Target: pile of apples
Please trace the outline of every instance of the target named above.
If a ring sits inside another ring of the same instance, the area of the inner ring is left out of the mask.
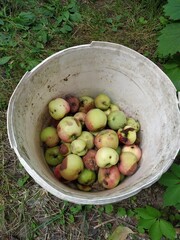
[[[140,127],[139,121],[131,117],[126,116],[119,106],[113,103],[108,95],[101,93],[94,98],[87,96],[79,97],[68,95],[63,98],[59,97],[50,101],[48,107],[51,120],[50,124],[41,131],[40,138],[43,144],[44,156],[46,161],[51,168],[56,178],[60,181],[67,184],[72,183],[77,189],[85,191],[91,191],[99,189],[111,189],[115,187],[127,176],[133,175],[138,168],[142,153],[141,149],[139,146],[140,141],[138,134]]]

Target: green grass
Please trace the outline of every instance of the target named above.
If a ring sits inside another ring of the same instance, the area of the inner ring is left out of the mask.
[[[51,195],[37,185],[20,164],[14,152],[10,148],[6,131],[6,112],[9,99],[15,87],[25,72],[30,70],[38,63],[47,57],[54,53],[70,46],[88,43],[94,40],[109,41],[125,45],[149,57],[151,60],[156,61],[157,36],[162,26],[159,19],[162,13],[162,8],[163,2],[159,0],[151,0],[147,1],[143,0],[89,1],[72,1],[70,6],[68,1],[50,0],[43,1],[31,0],[1,0],[0,5],[0,118],[0,173],[1,177],[0,194],[0,239],[25,239],[29,240],[38,239],[78,239],[107,239],[107,237],[118,224],[122,224],[127,226],[136,232],[136,228],[132,213],[129,217],[120,216],[124,208],[123,212],[132,212],[133,208],[145,206],[146,204],[160,206],[162,199],[158,186],[147,189],[133,198],[111,205],[105,207],[99,206],[85,206],[64,202]],[[142,236],[137,233],[137,239],[141,239]],[[158,190],[156,194],[156,187]]]

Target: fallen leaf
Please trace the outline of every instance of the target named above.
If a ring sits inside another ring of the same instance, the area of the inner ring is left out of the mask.
[[[121,226],[118,226],[114,231],[108,238],[108,240],[126,240],[127,236],[131,233],[133,233],[133,232],[130,228]]]

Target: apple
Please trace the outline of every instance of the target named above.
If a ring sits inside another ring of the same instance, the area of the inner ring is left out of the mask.
[[[127,119],[127,123],[125,123],[129,126],[133,127],[136,131],[137,133],[140,129],[140,125],[139,121],[134,119],[135,118],[130,117],[128,118]]]
[[[136,132],[136,130],[130,126],[126,126],[126,127],[123,128],[125,129],[119,129],[117,132],[119,139],[120,142],[125,144],[126,145],[131,145],[135,142],[137,137]]]
[[[80,104],[79,111],[82,112],[87,113],[87,112],[95,107],[94,100],[92,97],[88,96],[83,96],[79,98],[80,100]]]
[[[74,139],[76,140],[72,141],[71,146],[71,150],[73,154],[77,154],[79,156],[83,156],[85,155],[87,151],[86,142],[84,140],[80,139]]]
[[[64,158],[61,164],[60,169],[60,173],[63,178],[69,181],[73,181],[73,180],[77,179],[80,173],[84,168],[84,165],[82,160],[80,156],[74,154],[70,154]]]
[[[89,149],[91,150],[87,150],[89,151],[84,155],[82,159],[83,159],[84,166],[88,169],[92,170],[93,171],[97,171],[98,169],[98,167],[96,163],[95,156],[97,152],[97,151],[93,149]]]
[[[83,139],[81,140],[85,141],[87,149],[92,149],[94,146],[94,138],[93,134],[87,131],[82,131],[81,135],[77,138],[79,139]]]
[[[79,175],[77,179],[78,182],[83,185],[90,185],[94,183],[96,179],[96,173],[93,171],[89,169],[87,169],[85,168]]]
[[[115,149],[119,156],[121,154],[122,150],[120,146],[119,146]]]
[[[96,97],[94,101],[95,103],[95,107],[100,109],[102,110],[106,110],[110,107],[111,101],[111,99],[105,94],[102,93],[97,96]]]
[[[50,101],[48,105],[50,115],[55,119],[58,120],[62,119],[68,112],[69,114],[70,108],[69,103],[65,100],[62,98],[57,98],[55,99]]]
[[[92,109],[86,114],[85,123],[86,126],[88,130],[93,132],[98,131],[102,129],[106,126],[107,121],[107,117],[103,111],[99,109],[95,108],[93,109]]]
[[[107,116],[112,112],[115,111],[120,111],[120,109],[118,105],[111,103],[109,108],[108,109],[104,111]]]
[[[78,120],[79,120],[83,127],[85,123],[85,121],[86,113],[80,112],[78,112],[74,114],[74,118]]]
[[[122,152],[130,152],[133,153],[136,157],[138,162],[140,160],[142,155],[142,151],[140,147],[137,145],[134,144],[129,146],[125,145],[122,147]]]
[[[100,148],[97,152],[95,156],[96,164],[99,166],[97,167],[104,168],[108,168],[114,165],[116,165],[119,160],[119,156],[117,152],[113,148],[107,147],[104,147]]]
[[[67,95],[66,94],[65,99],[69,104],[70,108],[70,113],[74,113],[73,114],[77,112],[78,112],[80,103],[79,99],[76,97],[71,95]]]
[[[59,146],[54,146],[56,147],[48,148],[45,150],[45,159],[48,164],[52,166],[55,166],[62,162],[62,161],[64,157],[63,158],[62,154],[60,154],[59,150]]]
[[[71,153],[71,144],[70,143],[66,143],[64,142],[60,144],[59,148],[59,152],[64,156],[66,156]]]
[[[45,143],[48,147],[53,147],[57,145],[58,144],[60,140],[58,136],[56,128],[55,128],[51,126],[45,128],[41,131],[40,136],[40,140]]]
[[[92,187],[87,185],[84,185],[77,183],[77,186],[79,190],[83,191],[88,192],[92,190]]]
[[[133,153],[129,152],[122,152],[120,156],[120,163],[118,164],[118,168],[121,174],[122,173],[124,175],[129,176],[133,174],[134,174],[137,169],[138,165],[137,164],[138,161],[136,156]]]
[[[60,165],[62,164],[58,164],[53,170],[53,172],[56,178],[59,180],[61,179],[60,170]]]
[[[82,131],[82,126],[80,122],[72,116],[66,116],[60,121],[57,127],[57,132],[60,139],[64,142],[69,142],[69,143],[76,139],[77,137],[81,135]]]
[[[123,111],[112,111],[108,116],[108,125],[111,129],[115,130],[119,130],[117,129],[124,127],[126,124],[126,116]]]
[[[98,175],[98,181],[103,187],[107,189],[111,189],[117,186],[121,178],[121,175],[119,171],[117,166],[115,165],[116,166],[112,166],[108,168],[99,168]]]
[[[104,147],[109,147],[114,149],[118,149],[117,148],[119,144],[119,139],[117,133],[113,130],[109,129],[105,129],[101,131],[95,136],[94,144],[95,142],[95,145],[98,149]]]

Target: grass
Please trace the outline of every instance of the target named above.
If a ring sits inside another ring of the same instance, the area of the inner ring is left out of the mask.
[[[48,0],[44,1],[28,0],[24,1],[20,0],[2,0],[0,3],[0,61],[6,61],[1,65],[0,72],[0,172],[1,177],[0,198],[0,239],[25,239],[29,240],[34,239],[40,240],[41,239],[78,239],[76,240],[85,239],[107,239],[109,235],[118,224],[122,224],[129,227],[136,232],[136,223],[132,217],[117,216],[118,208],[123,208],[132,213],[132,209],[150,204],[156,207],[160,207],[162,203],[161,195],[162,191],[156,184],[140,193],[136,196],[116,204],[105,206],[86,206],[78,205],[62,201],[53,196],[37,185],[20,164],[15,154],[10,148],[6,131],[6,111],[9,99],[16,85],[25,72],[30,70],[38,63],[53,53],[70,46],[87,43],[89,43],[93,40],[109,41],[125,45],[145,55],[156,62],[156,44],[158,32],[162,28],[159,18],[162,13],[162,1],[131,0],[101,1],[72,1],[70,6],[68,1]],[[148,239],[147,235],[137,233],[137,239]],[[121,209],[121,213],[125,211]]]

